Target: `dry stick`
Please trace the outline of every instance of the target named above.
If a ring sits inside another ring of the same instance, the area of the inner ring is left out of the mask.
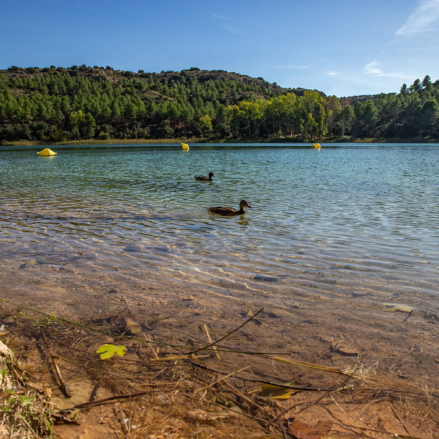
[[[35,438],[37,439],[41,439],[41,437],[37,434],[36,434],[34,430],[31,426],[23,416],[20,416],[20,418],[31,431],[34,435]]]
[[[296,390],[309,391],[323,391],[330,392],[335,391],[340,389],[326,388],[321,388],[301,386],[292,386],[279,383],[276,383],[264,380],[258,379],[251,379],[242,377],[235,375],[234,378],[244,381],[258,383],[267,384],[288,389]],[[189,360],[182,360],[185,362],[194,366],[205,370],[223,375],[228,374],[217,370],[194,362]]]
[[[213,343],[211,338],[206,324],[204,324],[204,329],[208,338],[209,342]],[[217,349],[214,345],[213,348],[218,359],[221,360],[220,356],[217,351]]]
[[[63,380],[61,372],[58,365],[56,361],[56,356],[52,353],[45,334],[43,330],[41,330],[44,340],[46,344],[56,372],[56,374],[61,385],[61,387],[66,397],[70,398],[72,396],[68,387],[64,380]]]
[[[238,327],[218,340],[204,347],[196,349],[196,350],[189,353],[190,354],[194,354],[202,350],[204,350],[211,347],[227,338],[236,332],[253,319],[265,309],[261,308],[256,314],[251,317]]]
[[[64,416],[54,413],[52,413],[51,416],[55,419],[60,422],[64,422],[70,424],[80,425],[78,421],[74,420],[72,420]]]
[[[7,363],[9,367],[10,370],[12,371],[16,378],[23,387],[26,387],[27,385],[23,379],[24,378],[20,377],[13,364],[11,361],[8,361]]]
[[[146,335],[142,333],[142,334],[147,342],[148,342],[147,346],[151,349],[156,359],[160,358],[158,356],[158,355],[151,345],[149,340],[147,339]]]
[[[94,387],[90,395],[89,402],[95,401],[98,388],[100,387],[100,381],[98,381]]]
[[[232,376],[237,373],[241,372],[249,368],[251,366],[248,366],[235,372],[233,372],[223,377],[211,384],[202,388],[198,389],[197,392],[201,391],[202,390],[210,388],[222,381]]]
[[[72,409],[78,409],[86,407],[91,405],[95,405],[103,403],[109,401],[128,398],[133,397],[140,396],[148,393],[151,391],[146,391],[138,392],[130,394],[117,395],[110,397],[98,400],[92,401],[87,402],[75,405]]]

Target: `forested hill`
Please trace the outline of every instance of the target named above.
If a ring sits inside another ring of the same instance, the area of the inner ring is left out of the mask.
[[[118,71],[108,67],[90,67],[84,65],[68,68],[23,68],[13,67],[0,72],[0,141],[30,140],[57,141],[84,139],[155,139],[195,137],[206,137],[230,139],[249,139],[275,137],[285,137],[294,140],[310,140],[317,137],[334,136],[379,137],[438,137],[439,93],[439,81],[433,84],[428,76],[408,87],[404,85],[399,94],[387,94],[346,98],[328,97],[322,92],[300,89],[286,89],[265,80],[219,70],[205,71],[196,68],[175,72],[171,71],[156,73]]]

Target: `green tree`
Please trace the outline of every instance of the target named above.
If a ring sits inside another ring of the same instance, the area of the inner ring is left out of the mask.
[[[439,117],[439,106],[435,99],[431,99],[426,101],[423,106],[421,112],[422,117],[421,120],[421,129],[427,133],[425,134],[430,134],[433,132],[438,130],[439,126],[438,127]]]
[[[79,127],[81,123],[85,121],[85,115],[82,110],[77,110],[79,111],[72,112],[70,115],[70,126],[72,130],[77,130]]]
[[[206,116],[200,117],[199,121],[201,128],[208,131],[212,131],[212,121],[209,115],[204,115]]]

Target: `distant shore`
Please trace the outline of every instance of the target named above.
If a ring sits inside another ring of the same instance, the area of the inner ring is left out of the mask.
[[[74,145],[100,145],[107,144],[111,145],[128,144],[180,144],[181,142],[190,144],[203,143],[222,143],[226,144],[247,143],[333,143],[431,143],[439,143],[439,139],[423,138],[361,138],[339,137],[333,137],[329,138],[321,138],[305,141],[299,138],[266,138],[244,139],[229,139],[207,138],[174,139],[111,139],[107,140],[89,139],[55,142],[41,140],[35,141],[21,140],[1,143],[0,146],[21,146]]]

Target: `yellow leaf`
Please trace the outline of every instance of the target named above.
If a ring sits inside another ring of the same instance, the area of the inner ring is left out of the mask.
[[[132,334],[139,333],[142,331],[142,326],[138,323],[132,318],[130,317],[126,317],[126,329],[132,333]]]
[[[111,358],[115,354],[116,354],[120,356],[124,356],[126,354],[127,350],[125,346],[121,345],[118,346],[110,344],[104,344],[95,352],[102,355],[100,355],[101,360],[105,360]]]
[[[267,384],[262,384],[262,396],[265,397],[275,399],[286,399],[290,398],[291,395],[299,391],[295,390]],[[286,384],[291,386],[291,383]]]

